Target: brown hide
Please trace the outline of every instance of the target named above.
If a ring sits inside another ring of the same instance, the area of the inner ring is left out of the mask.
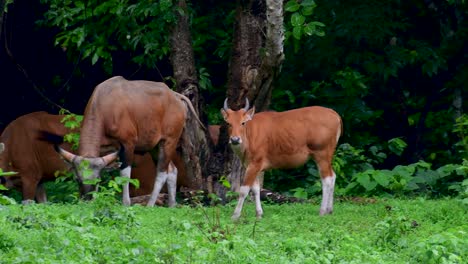
[[[126,160],[120,162],[128,162],[131,166],[134,151],[144,152],[152,150],[161,140],[165,141],[164,148],[169,149],[167,154],[172,158],[177,143],[185,123],[186,113],[186,108],[183,102],[163,83],[144,81],[129,81],[119,76],[104,81],[96,87],[86,107],[81,132],[79,156],[93,158],[99,156],[99,145],[105,138],[119,142],[124,147]],[[162,165],[163,170],[167,168],[168,162],[167,158]]]
[[[256,173],[273,168],[292,168],[304,164],[311,155],[317,163],[322,176],[328,176],[332,174],[331,162],[338,139],[341,134],[341,119],[336,112],[328,108],[315,106],[280,112],[262,112],[249,117],[249,113],[252,109],[246,112],[245,110],[233,111],[229,109],[223,111],[226,120],[230,125],[230,139],[237,137],[242,139],[241,149],[239,153],[241,159],[245,161],[246,165],[253,165],[257,168],[252,171],[252,175],[246,175],[244,184],[251,185],[255,179]]]
[[[121,175],[128,178],[128,167],[134,163],[134,153],[145,153],[153,150],[159,145],[157,161],[157,172],[167,171],[170,161],[175,159],[177,144],[184,128],[187,115],[188,108],[196,114],[188,98],[173,91],[163,83],[140,80],[129,81],[120,76],[115,76],[97,85],[86,106],[81,131],[80,144],[78,155],[58,150],[66,159],[73,162],[78,179],[81,183],[84,171],[78,167],[82,160],[87,160],[92,168],[90,179],[98,178],[100,170],[117,157],[117,153],[112,153],[100,158],[99,148],[103,141],[109,141],[117,143],[120,147],[119,154],[122,165]],[[153,206],[163,182],[156,180],[154,190],[147,206]],[[126,184],[123,189],[123,197],[122,201],[124,205],[131,205],[128,189],[130,185]],[[95,188],[91,186],[82,184],[82,196]],[[175,205],[175,197],[170,196],[169,202],[170,206]],[[171,175],[170,183],[174,182]]]
[[[59,155],[55,152],[53,144],[39,139],[41,130],[53,134],[63,135],[69,132],[60,122],[63,116],[57,115],[51,115],[45,112],[35,112],[20,117],[10,123],[5,129],[0,138],[0,142],[5,143],[5,151],[0,154],[0,167],[5,171],[14,171],[19,173],[17,175],[6,177],[7,181],[5,185],[8,187],[22,188],[23,201],[35,199],[37,186],[46,181],[50,181],[55,180],[55,172],[69,169]],[[45,196],[39,194],[44,197],[38,197],[38,202],[44,202]],[[66,149],[71,149],[67,143],[61,146]]]
[[[23,200],[33,200],[36,195],[36,190],[39,184],[48,181],[55,181],[55,171],[61,171],[68,170],[69,166],[65,162],[54,149],[54,144],[42,138],[42,132],[62,137],[71,131],[60,122],[63,119],[64,115],[52,115],[45,112],[36,112],[24,115],[11,122],[5,129],[0,137],[0,142],[5,143],[5,149],[3,153],[0,153],[0,168],[4,171],[14,171],[19,173],[17,175],[5,177],[6,181],[5,186],[9,188],[18,188],[22,190],[23,196]],[[139,157],[135,161],[136,166],[132,173],[131,177],[139,180],[143,189],[136,191],[134,189],[132,196],[136,196],[142,191],[146,194],[151,192],[155,177],[156,169],[149,153],[142,155],[136,155]],[[184,176],[183,169],[179,169],[182,173],[180,184],[183,186],[189,186]],[[65,143],[60,146],[70,152],[70,145]],[[42,198],[37,202],[45,202]],[[175,162],[181,168],[185,167]]]
[[[248,109],[249,104],[247,99],[245,108],[235,112],[227,107],[227,98],[221,111],[225,120],[229,125],[229,142],[233,150],[239,157],[246,167],[246,171],[243,183],[239,190],[239,196],[237,205],[232,216],[234,220],[239,219],[245,199],[251,189],[255,197],[256,213],[257,218],[261,218],[263,214],[260,199],[260,186],[259,179],[265,170],[275,168],[291,168],[301,166],[311,157],[315,160],[321,177],[322,187],[322,201],[320,209],[320,215],[331,214],[333,210],[333,195],[336,176],[332,167],[332,159],[340,136],[342,132],[342,122],[340,117],[333,109],[317,106],[300,108],[282,112],[263,112],[254,115],[255,109]]]

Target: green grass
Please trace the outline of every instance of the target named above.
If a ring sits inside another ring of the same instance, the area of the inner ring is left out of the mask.
[[[34,205],[25,206],[17,205],[0,207],[0,263],[461,263],[468,258],[468,226],[467,207],[455,199],[439,200],[416,199],[412,200],[378,199],[370,202],[336,202],[334,215],[318,217],[318,204],[264,205],[265,216],[262,220],[256,221],[253,203],[249,203],[244,207],[243,216],[237,224],[229,220],[234,206],[202,208],[148,208],[139,206],[125,207],[101,201],[91,203]]]

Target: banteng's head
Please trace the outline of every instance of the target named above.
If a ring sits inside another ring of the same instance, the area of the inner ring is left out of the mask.
[[[97,181],[100,177],[100,171],[113,162],[118,156],[118,152],[111,153],[102,157],[90,158],[86,158],[69,152],[57,146],[55,146],[56,151],[68,162],[71,164],[74,174],[79,184],[80,189],[80,193],[83,198],[90,198],[88,193],[96,190],[96,185]]]
[[[224,120],[228,123],[229,127],[229,143],[233,145],[237,145],[242,144],[244,139],[245,133],[245,127],[246,123],[252,119],[255,112],[255,108],[254,106],[249,110],[249,102],[246,97],[246,103],[245,107],[239,110],[235,111],[230,109],[227,104],[227,97],[221,110],[221,114],[223,115]]]

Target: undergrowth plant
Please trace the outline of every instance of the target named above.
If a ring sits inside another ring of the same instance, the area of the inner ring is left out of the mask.
[[[205,198],[205,193],[200,190],[194,198],[194,203],[197,209],[197,212],[202,216],[202,220],[193,223],[209,242],[216,243],[224,241],[228,241],[236,231],[236,227],[229,224],[222,224],[221,219],[220,213],[220,209],[219,205],[223,202],[220,197],[213,193],[208,194],[209,204],[210,202],[210,208],[205,207],[203,201]],[[230,184],[225,177],[221,177],[219,181],[225,188],[230,189]]]
[[[16,204],[16,201],[13,199],[0,193],[0,205],[5,205]],[[10,176],[15,175],[18,173],[16,172],[4,172],[0,167],[0,177],[6,177]],[[4,186],[4,185],[0,184],[0,191],[5,191],[9,189]]]

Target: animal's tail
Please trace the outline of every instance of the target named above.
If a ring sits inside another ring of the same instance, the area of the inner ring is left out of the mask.
[[[189,98],[186,97],[186,96],[176,92],[174,92],[176,96],[177,96],[185,102],[190,110],[194,115],[196,119],[200,125],[205,131],[206,129],[206,128],[199,118]]]

